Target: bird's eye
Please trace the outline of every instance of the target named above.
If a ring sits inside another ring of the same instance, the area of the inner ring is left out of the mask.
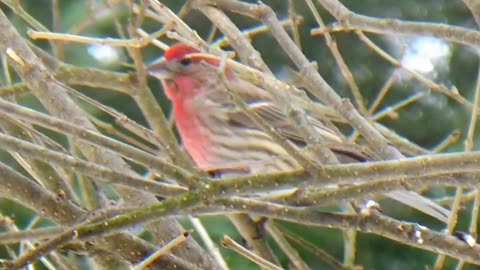
[[[189,66],[192,62],[193,61],[189,58],[182,58],[184,59],[180,60],[180,64],[183,66]]]

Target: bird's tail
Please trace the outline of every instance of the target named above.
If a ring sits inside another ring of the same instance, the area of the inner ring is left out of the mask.
[[[399,190],[397,191],[392,191],[387,194],[387,196],[402,203],[434,217],[443,222],[447,223],[451,211],[443,207],[429,199],[417,193],[412,191]]]

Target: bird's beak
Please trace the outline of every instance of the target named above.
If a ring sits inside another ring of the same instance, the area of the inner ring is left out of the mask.
[[[147,68],[147,70],[148,74],[160,80],[167,80],[172,78],[174,74],[173,73],[169,67],[168,66],[169,64],[163,57],[151,63]]]

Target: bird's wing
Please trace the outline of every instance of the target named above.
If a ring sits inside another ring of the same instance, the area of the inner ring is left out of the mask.
[[[230,84],[232,87],[247,105],[250,113],[255,113],[263,119],[266,123],[275,128],[276,131],[296,145],[302,147],[306,145],[305,140],[293,126],[290,119],[287,116],[274,102],[272,96],[266,91],[248,82],[241,80],[235,80]],[[222,89],[222,87],[216,86],[215,89],[204,94],[197,100],[198,104],[201,108],[210,107],[215,107],[215,112],[221,112],[225,117],[225,121],[232,126],[259,130],[258,126],[243,109],[236,105],[230,93]],[[339,144],[343,142],[343,137],[339,131],[330,129],[320,120],[307,116],[309,122],[322,138],[324,143],[335,143]],[[204,106],[208,104],[213,106]]]

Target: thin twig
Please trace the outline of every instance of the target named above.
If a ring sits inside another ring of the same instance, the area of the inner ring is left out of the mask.
[[[246,258],[260,266],[265,269],[272,270],[280,270],[284,269],[273,264],[252,252],[243,247],[237,243],[231,238],[230,237],[225,235],[222,241],[222,245],[225,247],[230,249],[234,251],[238,254]]]
[[[181,244],[189,237],[190,233],[188,232],[184,232],[184,233],[176,237],[152,254],[150,255],[141,262],[134,267],[134,270],[141,270],[145,269],[151,265],[153,261],[157,260],[160,257],[166,253],[167,253],[172,249]]]

